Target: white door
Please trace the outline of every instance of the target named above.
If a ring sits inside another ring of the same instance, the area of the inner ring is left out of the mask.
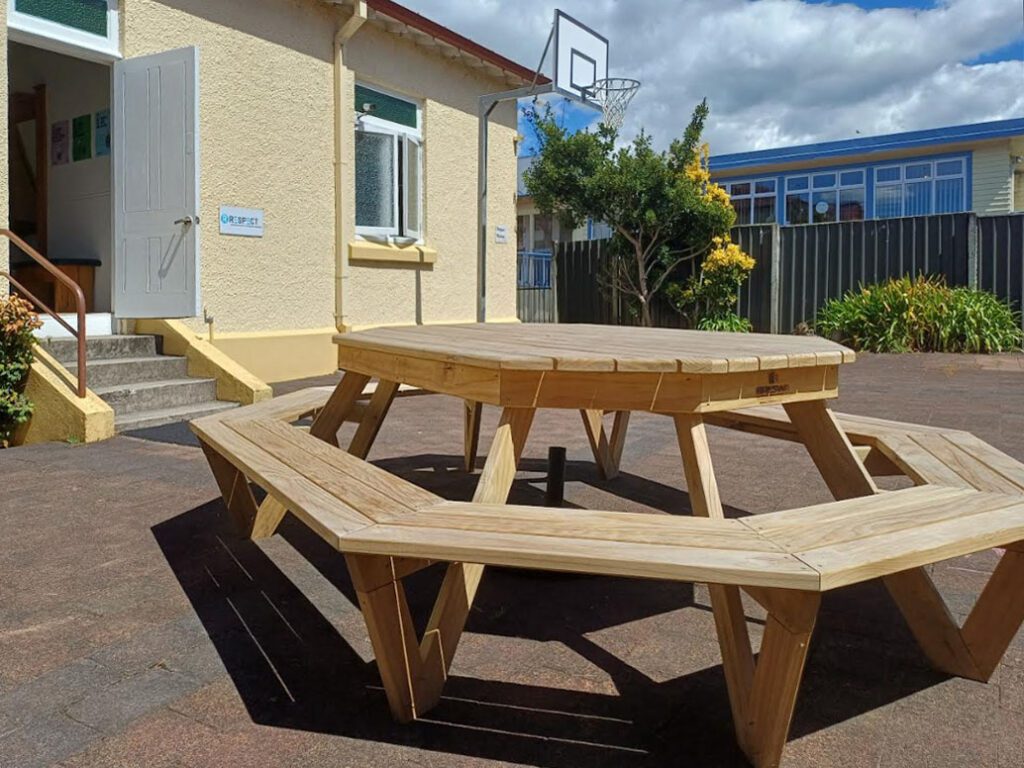
[[[199,180],[198,131],[198,50],[192,47],[118,62],[114,65],[113,94],[114,287],[113,308],[118,318],[190,318],[199,314],[198,184]]]

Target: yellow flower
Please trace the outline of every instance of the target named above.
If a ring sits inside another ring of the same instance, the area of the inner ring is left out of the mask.
[[[713,272],[730,270],[734,269],[746,272],[752,271],[756,263],[754,259],[742,251],[740,247],[727,237],[713,237],[711,250],[705,258],[703,266],[703,270]]]
[[[724,189],[712,181],[709,168],[710,154],[710,146],[705,142],[695,153],[690,163],[686,168],[687,178],[694,182],[701,190],[704,197],[712,202],[725,205],[730,203],[729,195]]]

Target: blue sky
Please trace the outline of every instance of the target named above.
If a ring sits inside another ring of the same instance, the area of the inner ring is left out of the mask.
[[[625,0],[403,0],[414,9],[526,65],[535,67],[547,38],[556,5],[611,39],[611,74],[639,78],[643,83],[622,131],[625,140],[643,127],[662,148],[682,132],[696,103],[706,96],[712,111],[705,135],[715,154],[1018,117],[1024,117],[1024,5],[1021,0],[857,0],[853,3],[813,0]],[[589,113],[570,109],[564,119],[574,127],[586,122]]]

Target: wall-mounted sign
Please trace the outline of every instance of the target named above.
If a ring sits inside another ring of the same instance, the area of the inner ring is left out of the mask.
[[[507,227],[503,225],[499,225],[495,227],[495,244],[508,244],[508,234]]]
[[[68,163],[70,158],[70,123],[67,119],[53,123],[51,127],[51,163],[55,166],[64,165]]]
[[[219,220],[219,228],[220,234],[248,237],[264,237],[264,210],[221,206]]]

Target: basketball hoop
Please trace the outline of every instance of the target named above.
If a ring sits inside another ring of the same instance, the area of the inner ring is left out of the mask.
[[[601,107],[603,113],[602,122],[616,131],[620,129],[624,121],[625,115],[630,104],[641,84],[638,80],[627,78],[606,78],[595,82],[592,86],[584,89],[585,96]]]

